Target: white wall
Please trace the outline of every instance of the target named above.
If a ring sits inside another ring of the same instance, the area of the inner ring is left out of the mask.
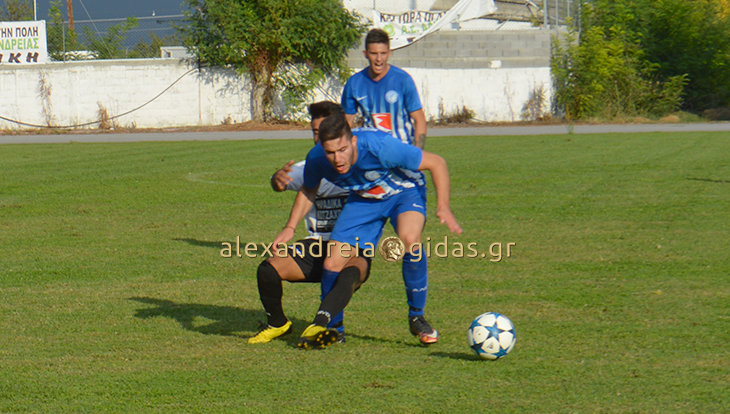
[[[443,102],[443,108],[446,113],[453,113],[464,106],[476,113],[476,119],[489,122],[502,121],[510,122],[519,121],[524,106],[533,91],[540,86],[544,87],[546,102],[550,102],[552,95],[552,88],[550,68],[448,69],[404,68],[413,77],[419,91],[427,118],[437,118],[439,114],[439,103]]]
[[[0,116],[36,125],[47,125],[48,119],[55,126],[77,125],[99,120],[100,104],[104,106],[110,116],[119,115],[145,104],[178,80],[178,82],[159,97],[140,109],[116,120],[117,125],[123,127],[154,128],[221,124],[227,118],[237,122],[250,121],[250,91],[246,82],[237,77],[234,72],[218,69],[205,69],[200,73],[187,63],[176,60],[145,59],[141,60],[95,61],[0,67]],[[405,68],[414,79],[421,95],[427,118],[437,118],[441,100],[446,112],[452,112],[463,105],[475,112],[478,119],[489,121],[517,121],[530,92],[537,86],[544,85],[548,100],[552,93],[549,68],[449,69]],[[334,81],[327,97],[337,99],[341,86]],[[0,119],[0,129],[13,129],[20,128],[17,124]],[[50,95],[44,100],[42,91],[50,88]],[[48,116],[44,115],[44,105],[48,110]],[[97,123],[87,128],[98,128]]]
[[[3,96],[0,100],[0,115],[30,124],[47,125],[49,121],[56,126],[78,125],[99,120],[100,105],[105,107],[109,116],[116,116],[148,103],[142,108],[115,121],[120,127],[156,127],[219,124],[228,116],[239,122],[250,118],[249,99],[250,93],[245,82],[240,81],[233,71],[207,69],[199,75],[194,66],[177,60],[143,59],[144,60],[89,61],[6,67],[0,67],[0,90]],[[0,128],[18,128],[17,124],[0,120]],[[42,90],[50,91],[47,100],[43,98]],[[169,87],[158,99],[152,99]],[[50,108],[44,115],[43,107]]]

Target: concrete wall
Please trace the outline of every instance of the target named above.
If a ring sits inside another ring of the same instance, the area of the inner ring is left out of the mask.
[[[227,116],[240,121],[250,117],[249,99],[250,93],[245,82],[241,81],[234,72],[217,69],[207,69],[199,73],[194,65],[180,60],[143,59],[139,60],[107,60],[44,64],[7,67],[0,65],[0,90],[4,99],[0,99],[0,115],[30,124],[63,126],[83,124],[99,120],[101,106],[105,108],[109,116],[116,116],[148,103],[144,107],[114,121],[121,127],[155,127],[220,124]],[[0,128],[17,128],[16,124],[0,120]]]
[[[78,125],[99,120],[102,105],[110,116],[120,115],[146,104],[143,108],[116,119],[116,124],[123,127],[153,127],[211,125],[219,124],[227,119],[238,122],[250,120],[250,90],[246,81],[237,77],[233,71],[205,68],[200,72],[189,62],[176,59],[146,59],[142,60],[90,61],[33,65],[0,66],[0,116],[36,125]],[[444,112],[450,113],[464,106],[474,111],[478,119],[489,121],[516,121],[534,89],[542,87],[548,100],[552,93],[549,65],[550,33],[545,31],[511,32],[447,32],[434,34],[406,48],[394,51],[391,62],[412,74],[419,90],[427,117],[434,119]],[[342,85],[332,80],[318,97],[338,100]],[[353,51],[348,61],[352,67],[359,70],[367,65],[361,51]],[[0,119],[0,129],[18,128],[17,124]]]
[[[552,31],[539,30],[521,31],[498,31],[440,31],[428,36],[405,48],[394,50],[389,62],[399,67],[453,69],[491,68],[498,66],[505,68],[540,68],[549,67]],[[349,62],[352,67],[365,67],[367,63],[360,50],[351,52]]]

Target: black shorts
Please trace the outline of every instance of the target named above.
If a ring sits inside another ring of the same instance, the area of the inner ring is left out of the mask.
[[[292,244],[289,248],[289,254],[300,268],[305,278],[304,282],[317,283],[321,282],[323,267],[324,262],[327,256],[327,249],[326,251],[327,242],[322,240],[321,245],[325,252],[320,251],[319,239],[302,239]],[[365,280],[369,278],[372,258],[363,256],[367,263],[367,272]]]

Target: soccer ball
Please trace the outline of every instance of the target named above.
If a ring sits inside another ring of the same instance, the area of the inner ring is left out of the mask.
[[[469,328],[467,336],[469,345],[474,352],[483,359],[495,360],[505,356],[513,349],[516,341],[515,327],[511,320],[505,316],[501,314],[493,312],[487,312],[474,319]]]

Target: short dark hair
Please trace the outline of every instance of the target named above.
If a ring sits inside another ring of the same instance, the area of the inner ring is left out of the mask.
[[[339,104],[329,101],[322,101],[308,105],[308,111],[312,120],[321,118],[325,118],[336,113],[344,113],[343,108]]]
[[[324,142],[336,139],[338,139],[344,135],[346,135],[348,139],[352,139],[352,133],[343,110],[343,112],[334,113],[323,120],[319,127],[319,138],[320,142]]]
[[[387,32],[379,28],[375,28],[370,30],[367,34],[365,38],[365,49],[367,49],[368,45],[373,44],[381,43],[382,44],[386,44],[390,49],[390,38]]]

